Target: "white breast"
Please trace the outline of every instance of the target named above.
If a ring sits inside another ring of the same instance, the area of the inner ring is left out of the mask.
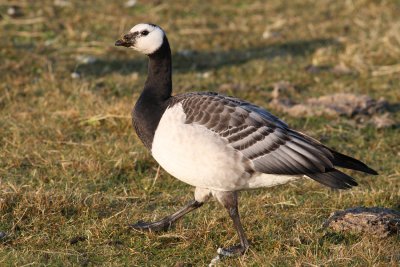
[[[191,124],[185,124],[186,116],[181,104],[178,103],[172,107],[167,109],[160,120],[158,127],[155,133],[152,145],[152,155],[163,168],[169,173],[180,180],[196,187],[207,188],[215,190],[226,191],[236,190],[244,187],[250,175],[245,170],[245,166],[243,156],[232,148],[226,145],[226,141],[203,126]]]

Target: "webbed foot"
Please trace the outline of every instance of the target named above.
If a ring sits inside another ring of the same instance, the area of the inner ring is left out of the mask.
[[[156,232],[165,231],[169,229],[175,222],[189,212],[198,208],[204,204],[195,200],[193,200],[187,204],[182,208],[173,214],[166,217],[158,221],[154,222],[150,222],[138,221],[137,223],[129,225],[131,228],[142,231],[152,231]]]
[[[238,256],[242,255],[247,251],[248,247],[248,246],[237,245],[226,248],[218,248],[217,253],[222,256],[229,257]]]

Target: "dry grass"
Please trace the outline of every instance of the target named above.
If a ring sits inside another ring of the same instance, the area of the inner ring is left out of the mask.
[[[237,239],[225,212],[214,202],[188,216],[167,233],[158,234],[129,231],[126,225],[139,219],[152,220],[163,216],[176,209],[191,198],[191,188],[161,171],[133,133],[129,116],[130,110],[142,87],[146,71],[146,58],[130,51],[113,48],[113,42],[125,31],[138,22],[149,21],[161,25],[167,32],[174,51],[174,88],[177,93],[198,90],[219,91],[247,99],[267,108],[273,83],[285,79],[300,88],[300,92],[291,96],[300,102],[308,98],[335,92],[365,93],[375,98],[384,97],[393,105],[392,116],[399,122],[400,54],[400,1],[277,1],[259,2],[221,1],[188,1],[161,2],[140,1],[132,8],[124,7],[125,1],[63,1],[69,5],[61,6],[62,1],[0,1],[0,266],[124,265],[143,266],[205,265],[214,257],[217,246],[235,244]],[[331,233],[320,227],[331,211],[361,205],[400,208],[399,128],[377,130],[373,127],[355,128],[350,118],[320,117],[299,120],[284,115],[285,120],[294,127],[308,133],[343,152],[362,159],[381,173],[376,177],[353,173],[360,183],[360,187],[344,192],[333,192],[309,180],[269,189],[244,192],[241,196],[240,210],[252,247],[245,256],[223,261],[222,266],[258,266],[262,265],[313,266],[395,266],[399,264],[399,237],[378,240],[371,237]],[[347,75],[339,75],[329,72],[314,74],[304,71],[308,64],[333,66],[344,65],[353,71]],[[7,9],[13,4],[19,5],[23,14],[19,17],[7,16]]]

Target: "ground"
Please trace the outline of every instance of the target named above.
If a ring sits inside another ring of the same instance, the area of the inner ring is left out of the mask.
[[[249,100],[277,114],[295,129],[303,131],[341,152],[361,159],[380,172],[378,177],[349,171],[361,185],[348,191],[333,191],[308,179],[274,188],[242,192],[239,198],[242,220],[252,247],[245,256],[223,260],[221,266],[394,266],[400,262],[399,237],[395,236],[382,240],[368,236],[333,232],[323,228],[322,224],[331,212],[356,206],[380,206],[400,210],[399,127],[395,126],[381,129],[346,116],[319,116],[294,118],[269,106],[273,85],[282,80],[295,86],[289,97],[300,104],[310,98],[339,92],[344,93],[366,94],[375,99],[384,98],[389,102],[388,112],[395,121],[399,122],[400,84],[400,1],[355,0],[351,1],[222,1],[138,1],[132,6],[127,6],[128,1],[20,0],[22,1],[0,1],[0,266],[205,266],[214,257],[218,246],[237,244],[237,236],[225,211],[215,202],[211,202],[186,217],[167,233],[143,233],[131,230],[126,226],[140,219],[153,220],[173,212],[192,198],[193,189],[165,173],[141,144],[131,126],[130,111],[141,90],[146,77],[147,59],[131,50],[114,47],[115,40],[137,23],[150,22],[161,25],[167,32],[173,50],[174,88],[175,93],[194,91],[216,91]],[[343,71],[333,71],[335,66]]]

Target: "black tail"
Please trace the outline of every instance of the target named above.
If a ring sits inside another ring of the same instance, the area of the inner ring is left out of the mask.
[[[345,168],[359,171],[364,172],[370,174],[377,175],[378,173],[374,170],[370,168],[365,164],[362,162],[358,160],[340,153],[330,149],[330,152],[333,154],[334,158],[332,161],[333,165],[336,166]]]
[[[307,176],[320,183],[324,185],[332,188],[341,189],[347,189],[358,185],[356,181],[350,176],[335,169],[332,169],[324,173],[317,173],[307,174]]]

